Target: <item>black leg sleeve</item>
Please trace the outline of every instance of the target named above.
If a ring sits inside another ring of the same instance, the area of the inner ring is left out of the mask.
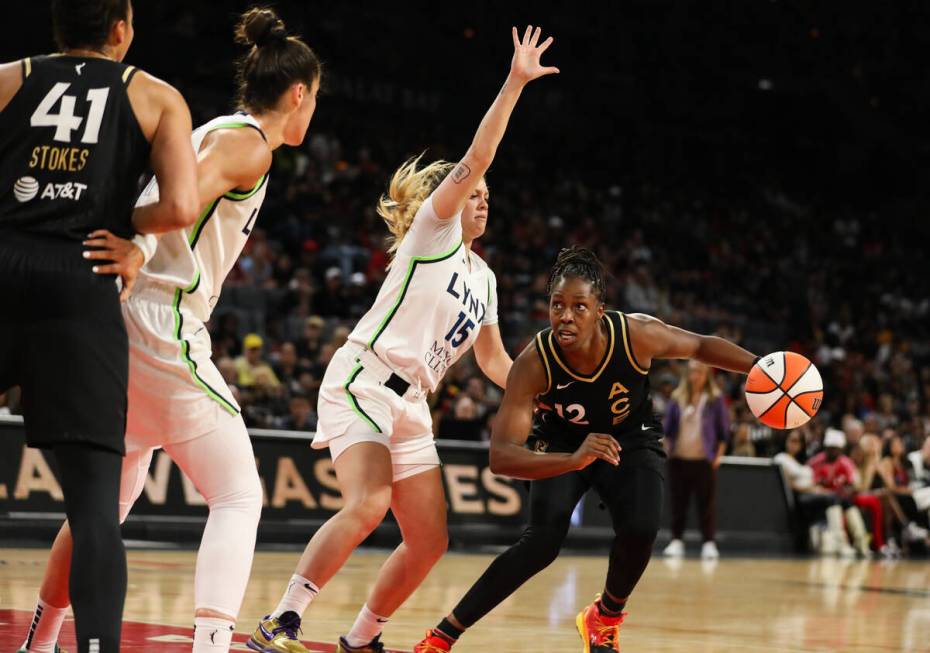
[[[117,453],[82,445],[58,445],[54,450],[64,495],[67,515],[74,542],[70,578],[70,596],[73,608],[79,653],[94,651],[109,653],[119,651],[122,614],[127,582],[126,560],[118,516],[118,505],[122,457]]]
[[[595,462],[599,467],[594,478],[594,484],[602,499],[609,508],[616,536],[611,551],[606,584],[607,591],[618,600],[628,598],[645,570],[651,556],[653,544],[658,531],[663,502],[664,481],[663,460],[658,454],[650,450],[639,450],[622,455],[620,466],[615,468],[605,463]]]
[[[560,476],[532,482],[530,494],[530,521],[518,542],[496,558],[454,609],[452,614],[463,626],[470,627],[514,592],[530,578],[546,567],[557,557],[570,524],[570,519],[574,508],[590,485],[579,471]]]

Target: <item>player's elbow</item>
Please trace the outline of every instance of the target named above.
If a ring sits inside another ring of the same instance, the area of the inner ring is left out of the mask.
[[[492,442],[489,452],[489,467],[492,474],[499,475],[511,475],[513,471],[511,467],[510,458],[506,450],[506,446],[496,445]]]
[[[172,230],[180,229],[188,227],[192,225],[197,221],[199,208],[199,203],[195,192],[191,194],[181,194],[166,199],[165,214],[165,224]]]
[[[479,142],[475,142],[471,147],[466,157],[466,161],[471,168],[482,172],[490,168],[496,153],[495,148],[488,144]]]

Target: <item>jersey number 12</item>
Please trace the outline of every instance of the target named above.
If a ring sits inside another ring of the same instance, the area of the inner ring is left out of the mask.
[[[76,96],[64,94],[71,87],[69,83],[59,82],[54,85],[35,110],[30,119],[30,125],[34,127],[55,127],[54,140],[60,142],[71,143],[71,132],[80,127],[84,119],[75,115]],[[88,89],[86,99],[90,106],[84,130],[81,139],[82,143],[97,144],[103,116],[110,88]],[[60,100],[60,108],[58,113],[50,113]]]

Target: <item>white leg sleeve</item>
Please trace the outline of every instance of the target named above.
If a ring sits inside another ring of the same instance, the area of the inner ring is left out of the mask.
[[[119,514],[120,524],[125,521],[131,509],[143,490],[155,449],[148,448],[140,450],[128,451],[123,461],[121,472],[121,482],[119,502]]]
[[[207,501],[209,513],[197,559],[195,575],[195,608],[213,610],[236,619],[238,615],[249,578],[254,551],[256,532],[262,505],[262,491],[250,440],[241,416],[220,418],[217,429],[192,440],[165,446],[166,450]]]

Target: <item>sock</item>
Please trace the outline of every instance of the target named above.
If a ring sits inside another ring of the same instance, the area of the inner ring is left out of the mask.
[[[465,631],[456,627],[447,617],[442,619],[442,620],[434,630],[435,633],[447,640],[450,644],[454,644],[457,640]]]
[[[617,601],[612,598],[609,593],[605,590],[602,594],[597,604],[600,613],[605,616],[615,617],[620,615],[625,607],[626,601]]]
[[[300,617],[310,604],[314,597],[318,594],[320,590],[314,583],[299,575],[296,574],[291,577],[287,590],[271,616],[274,618],[280,617],[284,612],[293,611]]]
[[[26,640],[20,648],[31,653],[53,653],[60,631],[62,624],[67,612],[68,608],[57,608],[46,603],[40,598],[38,601]]]
[[[214,653],[218,652],[227,653],[231,644],[234,627],[234,622],[225,619],[202,617],[195,617],[194,639],[192,653]]]
[[[368,644],[381,633],[385,625],[389,619],[373,613],[368,607],[366,603],[360,611],[350,631],[345,637],[346,642],[352,647],[361,647]]]

